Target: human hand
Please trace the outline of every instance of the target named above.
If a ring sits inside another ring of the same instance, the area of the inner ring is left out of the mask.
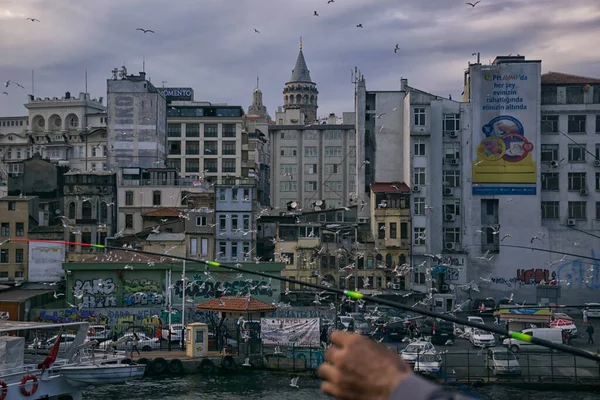
[[[335,331],[331,336],[332,346],[326,351],[325,356],[326,363],[321,365],[318,371],[319,376],[324,380],[320,388],[323,392],[341,400],[360,400],[364,399],[373,400],[388,400],[397,385],[412,374],[410,367],[403,362],[398,355],[391,352],[384,346],[357,334],[339,331]]]

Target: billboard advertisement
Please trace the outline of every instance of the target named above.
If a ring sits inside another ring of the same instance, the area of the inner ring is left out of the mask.
[[[168,103],[174,101],[194,101],[194,92],[192,88],[157,88],[159,92],[163,95]]]
[[[60,280],[63,275],[63,270],[62,265],[64,261],[65,252],[63,244],[29,242],[29,257],[28,282],[55,282]]]
[[[320,322],[319,318],[261,318],[261,338],[264,345],[293,345],[299,347],[305,347],[318,346],[320,343]]]
[[[473,105],[473,152],[472,171],[473,195],[536,195],[536,151],[539,125],[540,63],[515,63],[513,64],[501,64],[490,67],[483,67],[472,71]]]

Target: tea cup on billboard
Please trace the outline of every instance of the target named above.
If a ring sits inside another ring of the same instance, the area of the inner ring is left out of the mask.
[[[509,156],[515,157],[519,157],[523,155],[524,154],[523,143],[524,142],[511,142],[510,144],[510,148],[505,153]]]

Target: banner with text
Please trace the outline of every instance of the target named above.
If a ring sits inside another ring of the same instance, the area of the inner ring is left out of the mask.
[[[270,345],[294,345],[300,347],[318,346],[320,343],[320,318],[314,318],[296,319],[294,318],[261,318],[261,337],[263,344]]]
[[[501,64],[490,67],[472,66],[473,112],[473,141],[472,182],[474,195],[536,195],[536,160],[534,148],[539,145],[536,141],[539,134],[539,121],[540,63]]]

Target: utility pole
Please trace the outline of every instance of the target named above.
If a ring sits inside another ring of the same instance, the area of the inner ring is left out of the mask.
[[[182,275],[182,304],[181,317],[182,329],[181,333],[180,338],[181,349],[183,350],[185,345],[185,332],[186,328],[185,323],[185,301],[186,279],[186,260],[183,260]]]

